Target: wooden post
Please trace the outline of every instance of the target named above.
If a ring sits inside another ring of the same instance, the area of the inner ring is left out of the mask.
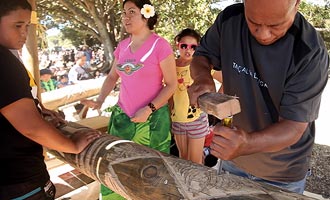
[[[31,19],[31,23],[28,32],[27,40],[22,50],[22,59],[24,63],[25,66],[33,76],[38,86],[38,88],[40,88],[40,78],[39,69],[38,52],[37,37],[36,32],[37,26],[38,20],[37,22],[36,1],[34,0],[29,0],[27,1],[31,4],[32,10]],[[38,91],[38,97],[41,101],[40,91],[39,89]]]
[[[103,133],[101,137],[94,141],[83,151],[79,154],[71,154],[48,150],[58,158],[68,163],[86,175],[102,183],[129,200],[161,200],[165,199],[170,200],[195,200],[218,199],[240,199],[281,200],[286,199],[295,200],[314,199],[309,197],[286,191],[267,185],[262,184],[240,177],[234,175],[226,174],[217,175],[214,169],[162,153],[144,146]],[[84,126],[71,122],[60,128],[61,132],[69,137]]]
[[[65,86],[65,87],[57,89],[52,91],[46,92],[41,93],[42,101],[43,104],[47,109],[54,110],[61,106],[76,102],[82,99],[98,95],[100,91],[100,89],[106,77],[101,77],[101,78],[85,80],[79,82],[79,84]]]

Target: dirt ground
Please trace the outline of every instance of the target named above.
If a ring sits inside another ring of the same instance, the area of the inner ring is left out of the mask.
[[[322,195],[323,198],[330,198],[330,146],[325,145],[315,144],[313,150],[312,154],[311,163],[312,175],[307,179],[306,190],[310,192]]]

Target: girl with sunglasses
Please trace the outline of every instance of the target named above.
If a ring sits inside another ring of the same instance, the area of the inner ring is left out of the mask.
[[[193,81],[190,76],[190,64],[192,60],[192,56],[200,41],[200,35],[195,30],[187,28],[183,30],[174,38],[179,52],[179,56],[176,60],[177,79],[178,83],[177,88],[171,100],[171,113],[172,125],[171,130],[175,140],[179,153],[179,157],[183,159],[190,160],[196,163],[203,164],[203,149],[206,135],[210,133],[207,114],[202,112],[199,108],[192,107],[190,106],[189,97],[186,89],[191,85]]]

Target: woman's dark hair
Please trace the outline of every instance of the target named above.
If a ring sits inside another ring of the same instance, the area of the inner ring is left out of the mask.
[[[32,7],[31,6],[27,0],[0,0],[0,19],[4,16],[8,15],[11,11],[14,11],[18,9],[26,9],[32,11]]]
[[[127,2],[131,2],[135,4],[139,9],[142,9],[145,4],[149,4],[149,5],[153,6],[151,2],[149,1],[151,0],[124,0],[123,5],[124,6]],[[153,30],[156,23],[157,23],[157,20],[158,16],[156,12],[154,16],[149,18],[148,20],[147,18],[147,24],[149,29],[152,30]],[[141,14],[143,18],[145,17]]]
[[[184,29],[183,29],[179,34],[175,36],[174,40],[176,41],[174,42],[179,42],[183,37],[187,36],[194,37],[197,41],[197,43],[199,43],[201,39],[201,38],[200,34],[196,31],[192,29],[188,28]]]

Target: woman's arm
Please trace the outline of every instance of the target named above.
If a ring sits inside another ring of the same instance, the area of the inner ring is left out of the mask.
[[[169,98],[173,95],[177,86],[176,67],[175,62],[175,58],[173,54],[171,54],[160,63],[161,70],[163,74],[164,80],[164,86],[158,95],[150,102],[154,105],[156,109],[158,109],[168,103]],[[132,122],[145,122],[149,116],[152,112],[151,108],[147,105],[146,106],[137,111],[133,117],[131,119]]]
[[[176,89],[177,85],[176,67],[174,54],[173,56],[172,54],[165,59],[160,63],[162,74],[163,72],[164,82],[164,87],[154,100],[152,100],[152,102],[157,109],[163,106],[167,103],[168,103],[169,98],[173,95]]]
[[[101,90],[98,97],[96,101],[90,100],[81,100],[81,103],[88,106],[89,107],[95,109],[100,109],[102,105],[106,98],[114,88],[118,79],[119,79],[119,76],[116,71],[117,60],[115,59],[113,63],[110,71],[103,83]]]

